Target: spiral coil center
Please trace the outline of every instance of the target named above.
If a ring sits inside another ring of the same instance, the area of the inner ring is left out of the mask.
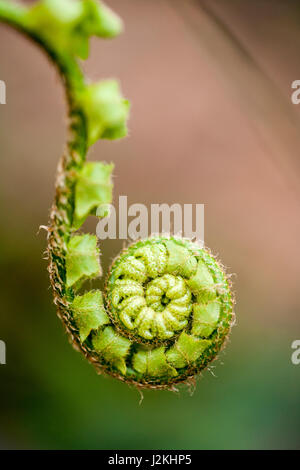
[[[230,324],[232,304],[226,278],[217,263],[207,252],[188,240],[163,237],[156,237],[136,242],[122,252],[112,265],[107,280],[104,300],[96,298],[96,292],[86,301],[84,308],[94,309],[94,304],[102,303],[94,324],[84,325],[83,338],[88,338],[94,350],[110,368],[130,380],[145,384],[160,384],[182,381],[204,367],[215,355],[220,348]]]
[[[135,330],[135,332],[145,340],[154,340],[158,339],[165,340],[172,338],[176,332],[180,331],[187,326],[188,321],[188,317],[192,309],[192,296],[190,291],[181,277],[169,274],[165,274],[143,285],[129,278],[119,279],[113,292],[113,305],[118,311],[118,316],[123,325],[130,330]]]

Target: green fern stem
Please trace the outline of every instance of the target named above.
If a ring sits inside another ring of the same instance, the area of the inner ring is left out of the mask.
[[[130,105],[121,95],[117,81],[110,80],[87,85],[78,60],[88,57],[89,37],[95,35],[106,38],[115,36],[123,29],[120,19],[103,4],[93,0],[42,0],[30,8],[0,0],[0,19],[25,35],[39,45],[59,71],[66,91],[69,121],[69,137],[66,149],[58,165],[55,200],[51,210],[48,231],[48,268],[58,313],[76,349],[80,350],[100,373],[105,372],[121,380],[139,387],[170,389],[177,383],[189,381],[203,369],[216,357],[229,333],[233,318],[233,302],[229,284],[223,269],[210,253],[188,240],[162,236],[137,242],[126,250],[115,260],[108,275],[105,294],[98,290],[87,291],[79,295],[78,291],[84,287],[84,281],[102,276],[96,235],[76,233],[89,215],[96,215],[97,207],[112,203],[111,174],[114,166],[100,162],[86,162],[87,149],[100,138],[115,139],[126,135],[126,124]]]

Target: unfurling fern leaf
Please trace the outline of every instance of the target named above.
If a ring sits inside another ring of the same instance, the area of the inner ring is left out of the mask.
[[[129,102],[122,97],[118,83],[112,79],[94,84],[87,84],[80,67],[78,58],[87,58],[89,49],[89,39],[91,35],[107,38],[116,36],[122,30],[122,22],[109,8],[95,0],[41,0],[28,9],[13,3],[0,0],[0,20],[7,23],[41,46],[58,70],[65,86],[69,109],[70,135],[67,147],[58,165],[55,200],[52,207],[48,232],[49,273],[58,313],[74,344],[97,369],[140,387],[171,389],[176,383],[185,382],[196,375],[215,358],[228,334],[233,320],[233,302],[229,284],[222,268],[209,252],[189,240],[164,236],[138,241],[120,254],[111,267],[104,292],[92,290],[82,294],[77,293],[86,281],[102,275],[96,235],[75,233],[90,214],[95,215],[98,206],[112,203],[111,165],[100,162],[86,163],[87,149],[99,139],[117,139],[126,135]]]

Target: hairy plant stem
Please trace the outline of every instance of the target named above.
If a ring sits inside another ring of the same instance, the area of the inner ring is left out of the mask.
[[[73,289],[65,287],[65,268],[66,246],[72,234],[72,225],[74,213],[74,187],[76,176],[76,170],[80,169],[85,161],[88,148],[87,141],[87,122],[85,114],[76,101],[76,95],[85,89],[85,79],[77,60],[64,52],[56,50],[27,26],[23,19],[24,8],[19,5],[0,0],[0,21],[12,27],[38,45],[51,61],[58,71],[63,83],[68,106],[69,130],[68,141],[64,152],[58,163],[55,187],[55,197],[50,212],[50,219],[48,229],[48,242],[47,251],[49,263],[48,268],[54,295],[54,302],[58,310],[57,312],[71,337],[74,346],[81,349],[81,346],[76,337],[76,331],[71,320],[70,301],[74,296]],[[83,350],[85,356],[87,351]]]
[[[59,162],[55,187],[56,191],[55,198],[50,214],[48,255],[49,253],[49,269],[52,279],[52,285],[57,295],[61,298],[65,293],[64,282],[61,278],[65,270],[64,268],[65,246],[71,235],[74,210],[74,189],[75,175],[74,170],[80,169],[85,161],[87,152],[87,124],[84,112],[78,105],[75,96],[83,90],[85,86],[84,76],[76,60],[68,54],[54,49],[44,40],[27,26],[23,19],[24,8],[19,5],[0,1],[0,22],[6,23],[29,38],[38,45],[47,55],[60,74],[64,87],[68,106],[69,128],[69,136],[66,148]]]

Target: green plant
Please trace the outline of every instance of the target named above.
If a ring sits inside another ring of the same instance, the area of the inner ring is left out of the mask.
[[[137,242],[124,251],[113,263],[107,281],[105,295],[99,290],[92,290],[82,294],[77,293],[85,281],[102,275],[96,236],[76,233],[90,214],[95,215],[98,206],[111,203],[112,195],[111,174],[114,166],[100,162],[85,162],[88,147],[101,138],[116,139],[125,136],[129,105],[128,101],[122,98],[117,81],[110,80],[90,85],[86,84],[78,59],[88,57],[89,36],[113,37],[121,31],[122,24],[119,18],[101,3],[95,0],[42,0],[30,8],[0,0],[0,20],[9,24],[26,35],[42,47],[57,68],[64,82],[69,109],[70,135],[66,150],[59,162],[55,198],[51,211],[48,233],[49,274],[59,315],[75,345],[96,368],[100,372],[106,372],[122,380],[140,387],[161,388],[172,388],[175,383],[185,382],[196,375],[215,358],[229,332],[233,317],[233,304],[228,281],[221,267],[208,251],[187,240],[163,236]]]

